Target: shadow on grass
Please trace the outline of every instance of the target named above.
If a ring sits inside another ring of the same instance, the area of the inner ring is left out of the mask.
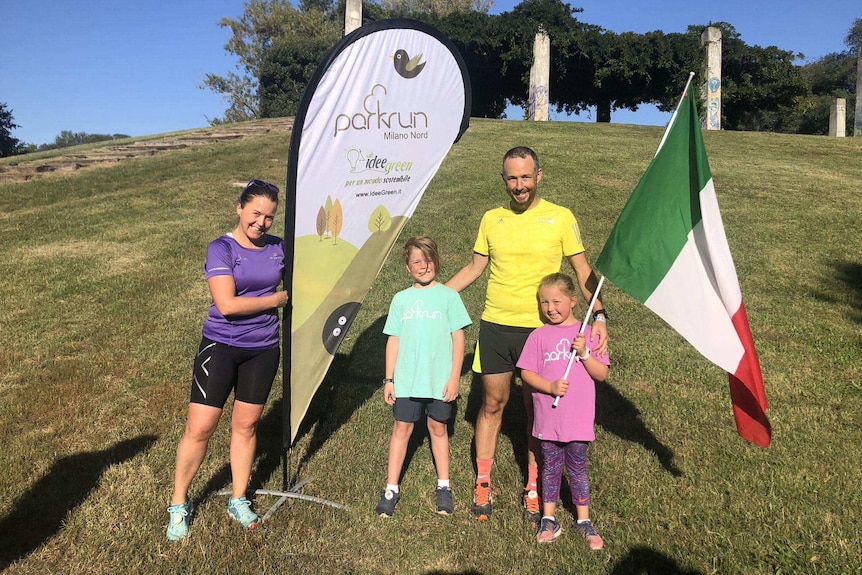
[[[679,478],[684,474],[676,467],[673,461],[674,455],[672,450],[658,440],[654,434],[649,430],[640,418],[640,413],[635,405],[607,382],[597,383],[596,394],[596,423],[606,430],[622,439],[639,444],[655,455],[666,471]]]
[[[307,448],[297,467],[297,474],[332,435],[347,423],[361,405],[382,391],[381,379],[385,374],[385,350],[388,337],[382,332],[386,319],[385,315],[376,320],[358,336],[349,355],[337,353],[325,377],[313,399],[297,435],[297,441],[311,433]],[[416,425],[408,446],[408,451],[402,469],[402,476],[409,467],[412,458],[428,437],[427,425],[421,419]],[[453,407],[453,416],[450,420],[448,432],[450,437],[454,434],[459,407],[457,401]],[[472,355],[464,360],[464,374],[469,368]],[[378,400],[382,402],[382,395]]]
[[[611,575],[704,575],[701,571],[682,569],[673,559],[662,553],[648,547],[635,547],[624,557],[614,564],[608,572]]]
[[[683,476],[682,472],[673,462],[674,455],[672,450],[658,440],[640,418],[640,412],[634,404],[606,382],[596,384],[596,423],[607,431],[625,440],[639,444],[655,455],[665,470],[676,477]],[[516,460],[525,480],[527,472],[527,445],[526,414],[522,399],[521,387],[513,382],[510,389],[510,398],[504,410],[501,434],[506,436],[511,443]],[[482,403],[482,391],[481,376],[474,374],[470,392],[465,410],[465,419],[474,426]],[[475,461],[475,444],[471,455]]]
[[[516,461],[522,473],[524,479],[526,479],[528,462],[527,455],[527,440],[526,411],[523,403],[522,390],[521,386],[515,383],[514,377],[510,385],[509,400],[504,409],[500,435],[507,437],[511,444]],[[480,374],[473,373],[464,415],[464,419],[472,425],[475,431],[476,421],[483,402],[483,388]],[[471,451],[471,457],[475,471],[475,433]],[[471,354],[464,359],[466,367],[472,365],[473,355]]]
[[[387,316],[382,316],[361,333],[354,344],[350,354],[336,354],[333,362],[311,403],[297,435],[297,441],[311,432],[308,446],[299,463],[299,470],[305,465],[332,435],[348,422],[357,409],[361,405],[382,389],[381,381],[385,374],[385,349],[388,336],[382,333]]]
[[[59,532],[69,514],[82,504],[97,485],[105,470],[114,465],[122,463],[149,449],[156,440],[156,436],[141,436],[136,438],[120,442],[104,450],[77,454],[60,458],[52,464],[51,468],[16,502],[10,513],[0,521],[0,571],[35,550]]]
[[[293,475],[285,478],[282,465],[283,445],[283,398],[274,402],[259,423],[257,452],[258,458],[249,485],[249,491],[261,488],[280,490],[293,487],[299,481],[304,466],[334,433],[338,431],[350,418],[357,408],[381,388],[380,381],[384,372],[384,354],[386,337],[382,332],[385,316],[377,320],[359,336],[350,355],[336,353],[327,374],[313,397],[306,414],[296,435],[296,442],[311,433],[308,445],[297,464],[291,451],[288,472]],[[230,466],[226,463],[208,481],[197,499],[205,500],[232,482]]]
[[[264,481],[269,480],[281,465],[281,413],[282,399],[275,401],[260,422],[258,426],[258,441],[257,452],[259,459],[251,477],[249,490],[265,487],[269,489],[278,490],[282,489],[283,485],[263,485]],[[196,506],[209,498],[223,488],[229,487],[232,482],[231,469],[229,463],[224,465],[214,474],[210,477],[198,496],[193,498]],[[230,413],[223,414],[218,424],[230,426]],[[211,449],[206,456],[213,456]],[[222,457],[223,453],[216,456]]]
[[[337,353],[324,379],[314,396],[297,434],[297,441],[311,434],[308,444],[297,465],[291,461],[290,472],[296,474],[287,480],[290,485],[295,483],[306,463],[320,450],[327,440],[347,423],[359,407],[381,390],[380,380],[385,370],[385,349],[387,336],[382,332],[386,317],[382,316],[359,335],[349,355]],[[681,476],[681,472],[673,463],[673,452],[659,441],[640,419],[638,408],[606,382],[597,385],[597,424],[623,439],[637,443],[655,454],[662,466],[672,475]],[[264,482],[271,481],[282,463],[282,398],[270,408],[260,424],[258,435],[258,453],[260,457],[251,480],[250,489],[261,488]],[[520,386],[512,380],[509,400],[504,411],[501,433],[511,442],[516,462],[525,478],[527,469],[526,415]],[[481,376],[473,374],[462,418],[474,427],[482,401]],[[402,475],[409,467],[413,457],[428,436],[427,426],[421,421],[414,430],[402,470]],[[227,464],[209,480],[202,495],[204,499],[231,482],[230,470]],[[461,407],[459,400],[455,405],[449,428],[450,437],[454,434]],[[464,357],[463,373],[469,372],[473,357],[472,352]],[[269,489],[283,489],[288,485],[269,485]],[[470,457],[475,463],[475,444]]]
[[[862,323],[862,263],[845,261],[834,264],[836,266],[838,279],[843,282],[850,293],[850,299],[854,309],[853,319],[858,323]]]
[[[422,418],[415,423],[412,434],[408,443],[406,455],[402,467],[399,483],[403,480],[413,458],[420,447],[428,441],[427,448],[431,450],[429,431],[427,425],[427,418]],[[447,430],[448,437],[451,438],[454,434],[458,413],[458,404],[456,400],[453,404],[452,415],[448,423]]]

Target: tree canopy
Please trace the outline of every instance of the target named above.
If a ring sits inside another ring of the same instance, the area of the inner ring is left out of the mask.
[[[21,145],[20,141],[11,135],[12,130],[21,126],[15,124],[13,119],[12,110],[8,108],[6,103],[0,102],[0,157],[6,157],[16,155],[19,151]]]
[[[850,52],[803,66],[794,63],[803,56],[775,47],[748,46],[730,23],[722,22],[690,26],[685,33],[616,33],[579,21],[576,16],[583,11],[561,0],[524,0],[511,11],[496,15],[487,14],[492,0],[381,0],[363,5],[363,24],[384,18],[404,16],[428,22],[446,34],[461,52],[472,81],[472,116],[502,118],[509,105],[526,107],[534,38],[537,30],[545,30],[551,38],[550,104],[561,112],[578,114],[595,106],[597,121],[610,121],[614,109],[636,110],[648,102],[665,111],[674,108],[688,72],[704,73],[705,54],[700,35],[707,26],[718,26],[722,32],[722,126],[726,129],[789,131],[801,131],[813,129],[802,117],[814,110],[821,116],[827,90],[855,98],[855,78],[848,74]],[[230,104],[222,121],[294,115],[309,80],[326,53],[342,37],[344,0],[302,0],[295,6],[288,0],[248,0],[241,18],[225,18],[219,23],[233,32],[225,50],[238,56],[237,69],[224,76],[208,74],[203,86],[225,95]],[[862,18],[851,27],[845,42],[852,48],[862,46]]]

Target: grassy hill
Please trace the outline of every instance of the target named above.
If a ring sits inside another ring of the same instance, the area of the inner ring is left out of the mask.
[[[775,439],[768,450],[747,444],[735,432],[725,374],[702,358],[649,311],[606,283],[613,366],[608,384],[599,387],[597,439],[590,452],[594,519],[607,544],[603,552],[590,552],[571,529],[571,513],[560,511],[564,534],[555,545],[539,546],[520,514],[519,501],[525,455],[522,407],[512,401],[494,465],[495,505],[493,520],[481,525],[468,517],[473,476],[471,444],[480,388],[465,373],[452,435],[452,476],[457,512],[448,519],[433,514],[434,475],[427,439],[418,431],[410,449],[397,516],[385,521],[372,513],[384,481],[391,415],[380,394],[384,344],[381,328],[392,294],[409,284],[401,260],[390,257],[339,352],[291,454],[290,480],[314,477],[301,492],[347,505],[347,511],[291,499],[258,531],[243,534],[226,516],[227,450],[227,412],[190,494],[200,505],[189,541],[170,545],[164,538],[176,446],[185,421],[191,365],[209,300],[202,269],[206,244],[234,224],[234,205],[242,183],[255,176],[284,185],[290,130],[276,129],[15,182],[0,180],[0,286],[0,572],[17,573],[861,573],[862,472],[857,453],[862,442],[862,140],[731,132],[704,134],[727,233],[764,373]],[[594,261],[629,195],[655,152],[663,129],[637,126],[475,120],[443,164],[402,236],[429,234],[441,244],[443,280],[468,262],[480,215],[504,200],[499,158],[511,145],[530,145],[538,151],[544,167],[543,196],[571,208],[579,221],[590,261]],[[262,426],[254,485],[280,489],[281,392],[274,390]],[[462,294],[473,319],[482,312],[484,277]],[[261,495],[256,506],[265,511],[274,499]],[[476,324],[467,332],[469,350],[476,338]]]

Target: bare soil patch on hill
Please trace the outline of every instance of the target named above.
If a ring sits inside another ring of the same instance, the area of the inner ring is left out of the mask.
[[[288,132],[293,129],[294,118],[274,118],[233,124],[215,126],[207,128],[152,137],[124,140],[122,144],[93,147],[74,147],[58,151],[54,156],[33,158],[28,154],[17,156],[0,165],[0,183],[21,182],[48,176],[61,176],[96,167],[112,165],[125,160],[233,140],[237,140],[277,132]]]

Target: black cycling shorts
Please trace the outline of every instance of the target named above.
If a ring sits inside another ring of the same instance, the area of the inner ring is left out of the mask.
[[[235,400],[247,403],[261,405],[266,404],[280,361],[280,349],[276,347],[265,350],[251,350],[230,346],[216,342],[204,337],[201,342],[199,351],[194,362],[190,403],[198,403],[219,408],[223,408],[231,392],[234,392]]]

